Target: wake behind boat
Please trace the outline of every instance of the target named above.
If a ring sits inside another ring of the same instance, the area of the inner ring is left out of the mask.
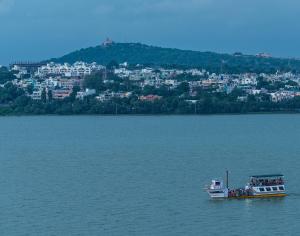
[[[222,180],[216,179],[212,180],[211,184],[206,190],[210,197],[215,199],[218,198],[260,198],[279,197],[283,197],[287,196],[285,188],[284,180],[284,176],[282,174],[262,175],[254,175],[250,177],[249,183],[243,188],[230,189],[228,185],[229,175],[228,177],[228,170],[226,173],[226,187]]]

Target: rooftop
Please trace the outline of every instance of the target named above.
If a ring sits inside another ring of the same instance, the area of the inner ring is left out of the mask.
[[[279,174],[271,174],[269,175],[254,175],[249,177],[254,178],[271,178],[278,177],[282,177],[285,175]]]

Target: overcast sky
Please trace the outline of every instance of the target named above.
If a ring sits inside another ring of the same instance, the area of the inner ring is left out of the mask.
[[[276,56],[293,57],[300,57],[300,26],[299,22],[300,0],[0,0],[0,64],[6,64],[15,60],[39,60],[63,55],[68,52],[85,47],[99,45],[107,36],[118,42],[140,42],[153,45],[205,51],[230,52],[240,51],[247,53],[268,52]]]

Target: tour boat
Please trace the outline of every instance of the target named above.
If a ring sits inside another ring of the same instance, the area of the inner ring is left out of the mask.
[[[226,173],[226,187],[222,180],[217,179],[213,179],[210,186],[206,188],[206,190],[210,197],[215,199],[222,198],[260,198],[279,197],[283,197],[287,196],[284,181],[284,177],[282,174],[260,175],[256,175],[250,176],[250,180],[244,188],[230,189],[228,183],[229,178],[228,177],[228,170]]]

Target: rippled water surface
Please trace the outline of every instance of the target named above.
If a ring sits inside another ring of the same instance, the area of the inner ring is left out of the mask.
[[[300,171],[300,115],[252,115],[250,116],[198,116],[126,117],[8,117],[0,118],[0,191],[0,235],[159,235],[300,235],[300,229]],[[289,195],[286,199],[229,200],[211,201],[202,188],[214,177],[223,177],[226,168],[231,171],[230,186],[243,186],[251,174],[285,173]]]

